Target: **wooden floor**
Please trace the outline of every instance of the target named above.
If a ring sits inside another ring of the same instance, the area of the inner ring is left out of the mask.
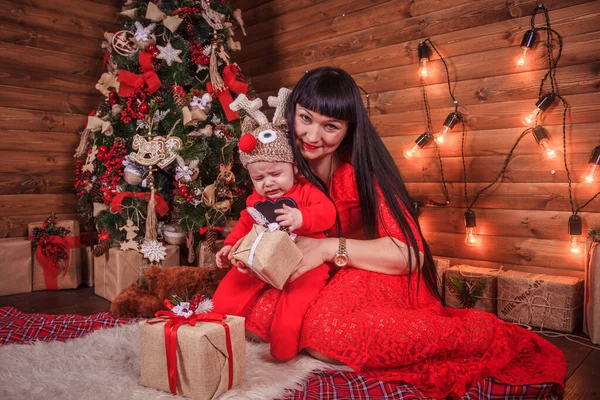
[[[74,290],[50,291],[44,291],[8,296],[0,296],[0,306],[11,306],[28,313],[70,313],[86,315],[109,310],[110,302],[94,295],[93,288],[82,287]],[[600,399],[600,351],[573,342],[562,337],[557,338],[546,338],[564,351],[567,361],[567,378],[566,390],[564,400],[579,400]]]

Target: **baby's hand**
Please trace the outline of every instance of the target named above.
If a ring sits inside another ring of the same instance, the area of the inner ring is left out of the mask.
[[[301,211],[299,209],[290,207],[284,204],[282,209],[275,210],[275,213],[278,214],[276,220],[281,227],[288,227],[290,231],[293,231],[300,228],[302,226],[303,220]]]
[[[220,250],[216,253],[216,264],[218,268],[225,268],[230,266],[229,254],[232,248],[232,246],[228,245],[226,246],[225,246]]]

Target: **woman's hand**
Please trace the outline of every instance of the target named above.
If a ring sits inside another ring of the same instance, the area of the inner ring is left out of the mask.
[[[292,282],[303,274],[311,270],[316,268],[325,262],[331,261],[337,249],[337,239],[324,238],[320,239],[298,236],[296,239],[296,245],[303,252],[303,257],[298,265],[297,269],[293,272],[288,281]]]
[[[220,250],[216,253],[216,264],[218,268],[225,268],[230,266],[231,265],[229,257],[229,255],[231,252],[232,246],[228,245],[226,246],[225,246]]]
[[[248,274],[251,272],[250,268],[240,261],[234,260],[233,255],[237,250],[241,244],[243,240],[243,238],[241,238],[232,246],[228,256],[229,261],[236,267],[237,267],[238,271],[244,274]]]

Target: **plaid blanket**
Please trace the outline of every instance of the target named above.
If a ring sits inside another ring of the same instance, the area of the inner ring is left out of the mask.
[[[89,316],[67,314],[63,315],[29,314],[23,313],[12,307],[1,307],[0,312],[0,345],[16,343],[25,344],[40,341],[65,340],[79,337],[97,329],[113,327],[132,320],[130,319],[114,319],[107,313],[100,313]],[[388,383],[372,379],[367,379],[355,373],[333,371],[311,375],[305,390],[295,392],[288,400],[304,400],[315,399],[326,400],[349,399],[434,400],[423,395],[418,389],[403,383]],[[497,400],[534,399],[551,400],[561,398],[554,395],[554,388],[552,384],[513,386],[507,385],[488,377],[470,390],[459,400]]]

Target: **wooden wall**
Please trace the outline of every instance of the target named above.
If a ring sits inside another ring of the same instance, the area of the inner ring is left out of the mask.
[[[372,119],[396,161],[413,197],[418,200],[443,200],[438,163],[434,150],[425,150],[420,158],[410,161],[404,160],[402,153],[426,127],[426,120],[419,81],[416,49],[420,40],[429,36],[449,63],[454,91],[468,118],[469,130],[465,149],[470,197],[496,177],[506,155],[523,129],[519,119],[536,103],[540,79],[546,71],[545,47],[538,44],[526,68],[518,68],[515,61],[524,31],[529,27],[530,13],[538,1],[522,0],[372,0],[368,1],[338,0],[238,0],[237,5],[243,9],[248,36],[242,39],[242,50],[238,62],[262,98],[275,93],[279,86],[293,86],[305,71],[325,64],[345,68],[372,97]],[[570,214],[566,175],[562,162],[562,152],[556,160],[547,160],[531,135],[522,141],[500,183],[481,197],[475,206],[478,232],[484,235],[482,245],[475,247],[464,246],[464,205],[459,133],[454,132],[441,150],[451,198],[449,207],[422,209],[420,221],[435,255],[449,257],[452,261],[535,271],[582,275],[584,256],[573,256],[568,249],[567,221]],[[573,178],[573,193],[576,206],[586,201],[599,187],[578,183],[591,151],[600,141],[600,0],[545,0],[553,26],[564,38],[564,50],[556,76],[560,92],[571,105],[567,135],[568,162]],[[431,77],[427,79],[434,129],[438,129],[452,108],[441,63],[433,60]],[[556,147],[561,147],[562,109],[556,106],[544,120]],[[600,201],[598,197],[582,214],[585,230],[590,225],[600,223]]]
[[[56,212],[61,217],[74,217],[76,198],[73,187],[75,163],[73,152],[79,141],[78,131],[83,128],[88,113],[98,105],[102,97],[94,87],[102,72],[102,51],[100,47],[104,32],[114,26],[118,0],[0,0],[0,237],[26,235],[27,222],[44,219],[50,212]]]

